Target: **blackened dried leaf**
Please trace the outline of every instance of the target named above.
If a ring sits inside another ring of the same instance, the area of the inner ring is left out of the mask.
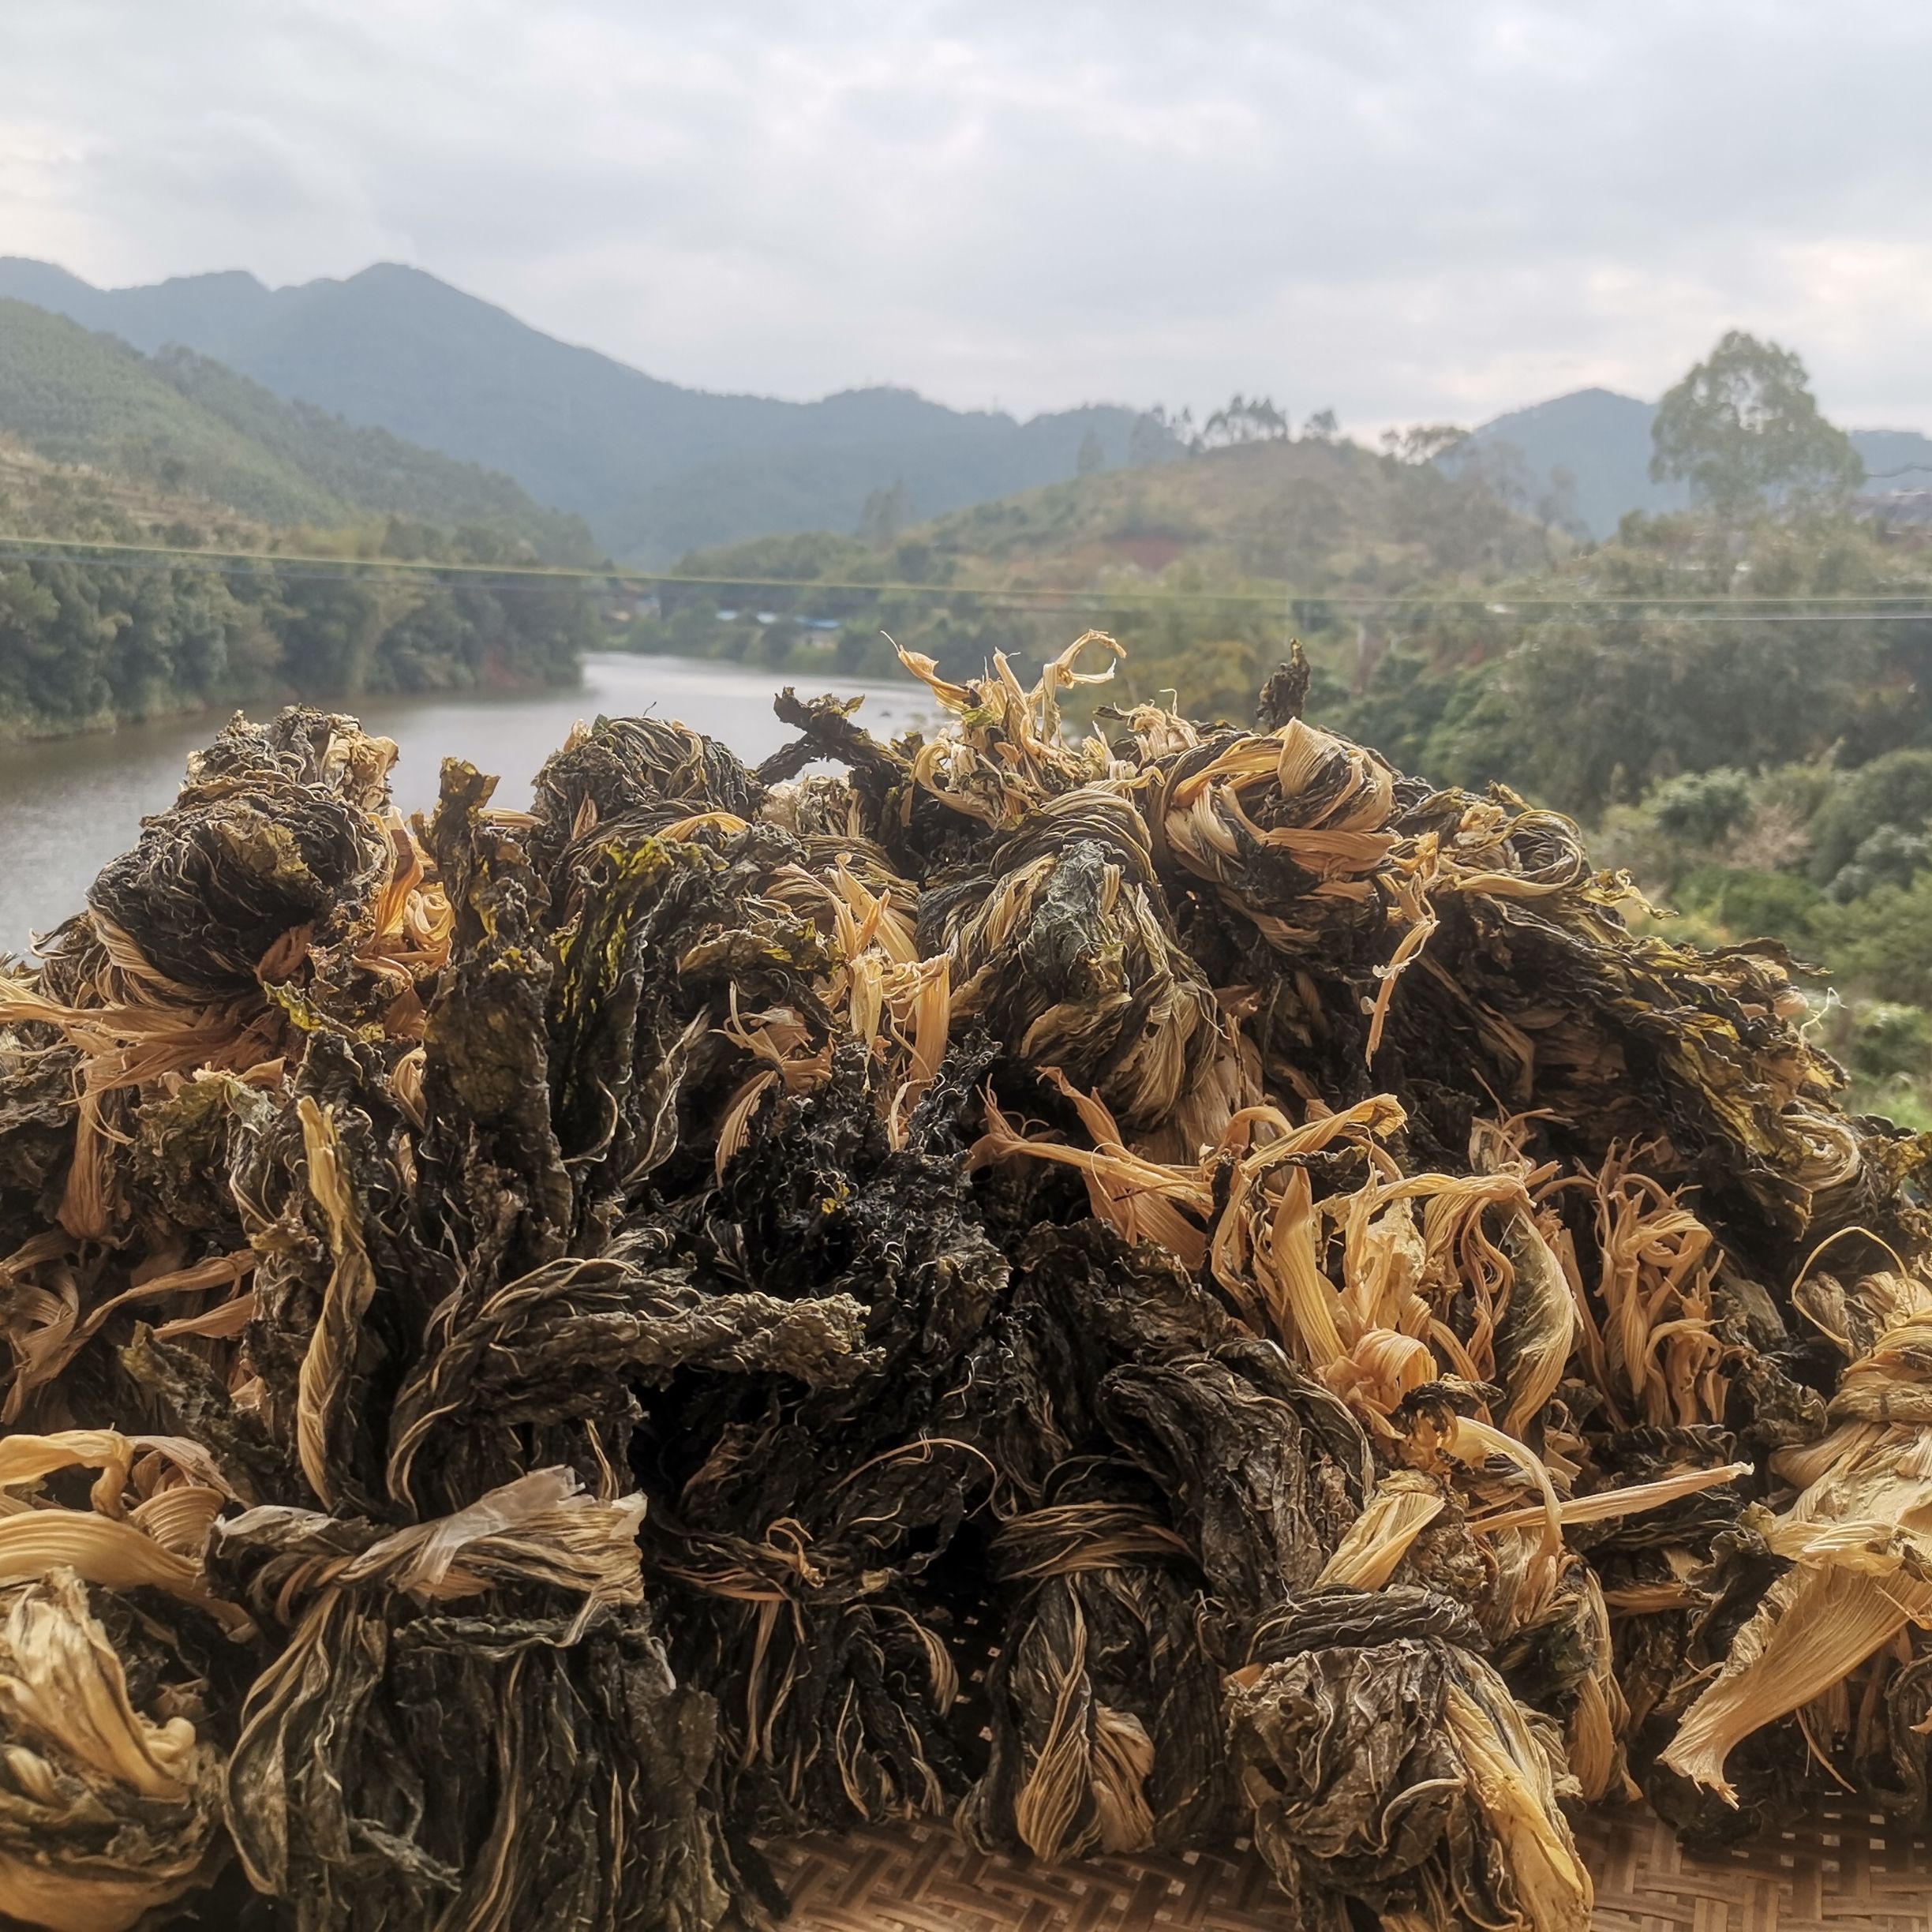
[[[0,1698],[0,1906],[54,1926],[123,1923],[151,1904],[267,1931],[713,1931],[777,1903],[751,1838],[926,1816],[1038,1859],[1256,1843],[1297,1926],[1582,1932],[1589,1897],[1559,1806],[1644,1790],[1698,1840],[1758,1827],[1848,1782],[1917,1826],[1926,1814],[1922,1426],[1932,1426],[1928,1142],[1844,1114],[1774,951],[1698,952],[1632,928],[1626,882],[1593,871],[1577,828],[1505,792],[1440,792],[1304,718],[1305,660],[1270,680],[1256,731],[1133,705],[1110,742],[1064,728],[1069,691],[1109,676],[1119,647],[1089,633],[1025,687],[1004,658],[968,680],[906,653],[949,723],[883,746],[836,699],[778,701],[799,738],[754,775],[717,743],[665,720],[599,720],[545,765],[529,813],[493,809],[493,780],[453,761],[429,826],[404,827],[386,796],[392,746],[318,711],[229,727],[35,964],[0,972],[0,1595],[88,1658],[130,1750],[105,1769],[82,1735]]]

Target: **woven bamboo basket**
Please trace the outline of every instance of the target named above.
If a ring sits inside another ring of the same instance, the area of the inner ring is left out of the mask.
[[[1258,1859],[1250,1855],[1112,1859],[1048,1867],[974,1852],[942,1827],[920,1823],[767,1846],[767,1854],[796,1903],[788,1932],[1288,1932],[1282,1901]],[[1849,1800],[1821,1808],[1801,1828],[1718,1858],[1694,1858],[1681,1852],[1670,1831],[1644,1812],[1597,1814],[1583,1821],[1578,1834],[1597,1890],[1596,1932],[1932,1932],[1932,1851],[1926,1839]]]

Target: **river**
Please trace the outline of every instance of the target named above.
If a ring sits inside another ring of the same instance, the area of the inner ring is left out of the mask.
[[[672,658],[596,653],[586,657],[579,685],[524,697],[369,698],[340,706],[399,745],[393,782],[395,800],[406,813],[433,805],[442,758],[457,754],[502,777],[495,802],[511,807],[527,804],[535,772],[578,718],[649,713],[675,717],[726,743],[749,762],[757,762],[794,735],[771,713],[772,693],[787,681],[811,694],[828,688],[866,697],[860,721],[877,735],[890,735],[932,716],[930,695],[911,679],[890,685]],[[85,890],[105,862],[135,841],[142,818],[171,804],[189,752],[208,743],[225,719],[215,712],[82,737],[24,745],[0,745],[0,953],[18,949],[81,907]]]

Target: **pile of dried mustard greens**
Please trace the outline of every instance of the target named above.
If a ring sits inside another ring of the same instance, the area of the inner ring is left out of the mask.
[[[1436,791],[1301,718],[1304,665],[1271,680],[1253,732],[1144,706],[1065,732],[1059,702],[1118,651],[1090,635],[1025,690],[1006,666],[965,685],[909,657],[951,721],[886,746],[835,701],[778,700],[796,740],[754,773],[717,743],[654,719],[600,720],[548,761],[529,812],[492,809],[492,780],[452,762],[434,815],[410,829],[388,803],[390,743],[311,710],[224,729],[78,914],[0,983],[0,1911],[62,1932],[175,1924],[298,1928],[713,1928],[782,1911],[760,1843],[919,1814],[1039,1859],[1252,1841],[1301,1928],[1582,1928],[1590,1900],[1566,1813],[1642,1794],[1696,1840],[1752,1830],[1840,1788],[1924,1821],[1932,1670],[1932,1282],[1917,1140],[1841,1111],[1781,958],[1767,946],[1706,954],[1632,931],[1569,823],[1509,795]]]

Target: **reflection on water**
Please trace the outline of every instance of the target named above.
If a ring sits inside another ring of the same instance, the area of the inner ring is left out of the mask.
[[[527,803],[534,772],[578,718],[657,712],[721,739],[754,764],[794,735],[771,714],[771,695],[784,675],[724,664],[599,653],[586,659],[580,686],[523,698],[368,698],[352,706],[368,728],[393,737],[401,749],[393,782],[396,801],[406,814],[433,804],[442,758],[456,754],[502,777],[496,802],[512,807]],[[210,714],[40,744],[0,747],[0,952],[24,947],[32,930],[47,930],[82,905],[84,892],[105,862],[134,841],[141,818],[171,803],[189,752],[209,741],[223,720]],[[879,736],[889,735],[930,715],[930,695],[911,680],[890,687],[839,679],[833,687],[867,697],[860,721]],[[824,689],[824,680],[807,679],[802,689]]]

